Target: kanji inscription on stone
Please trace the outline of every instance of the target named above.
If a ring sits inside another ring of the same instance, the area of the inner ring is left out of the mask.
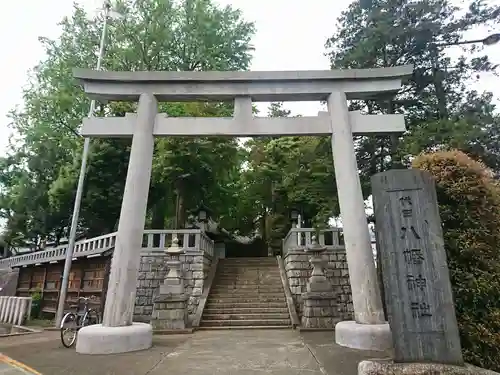
[[[388,316],[393,338],[395,362],[432,362],[462,365],[463,361],[444,244],[434,182],[432,176],[424,171],[413,169],[392,170],[374,175],[372,179],[372,188],[376,225],[377,246],[380,253]]]

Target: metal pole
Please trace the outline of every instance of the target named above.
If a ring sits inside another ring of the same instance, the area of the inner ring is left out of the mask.
[[[69,275],[71,268],[76,236],[77,226],[78,226],[79,214],[82,197],[88,157],[90,144],[90,138],[86,136],[84,143],[81,166],[74,205],[71,224],[69,239],[60,291],[56,316],[56,327],[60,327],[64,312],[64,308],[69,281]],[[104,16],[98,57],[96,69],[100,71],[104,52],[105,41],[108,17],[111,8],[110,4],[107,0],[104,4]],[[92,99],[90,106],[88,117],[92,117],[95,111],[96,101]]]

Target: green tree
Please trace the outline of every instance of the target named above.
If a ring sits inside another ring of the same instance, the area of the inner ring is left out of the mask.
[[[271,248],[281,249],[281,240],[290,228],[289,209],[294,206],[300,208],[306,220],[307,225],[326,225],[330,217],[337,216],[339,211],[336,193],[336,187],[332,159],[330,137],[263,137],[250,140],[246,145],[249,149],[248,163],[242,177],[246,187],[244,199],[250,202],[246,205],[253,209],[248,211],[255,218],[260,218],[258,225],[263,238]],[[282,103],[272,103],[268,109],[268,117],[286,117],[290,115],[290,111],[284,108]]]
[[[82,141],[76,134],[82,118],[88,111],[89,101],[72,79],[72,67],[93,67],[101,31],[101,19],[88,19],[82,8],[75,4],[72,16],[63,19],[61,36],[55,40],[40,38],[47,57],[34,68],[24,95],[23,108],[14,110],[11,115],[13,128],[19,139],[7,157],[1,161],[0,178],[1,187],[0,212],[7,220],[6,239],[58,239],[66,232],[71,212],[79,170]],[[250,40],[254,32],[254,25],[243,20],[241,12],[228,7],[221,8],[209,0],[142,0],[131,2],[117,1],[117,10],[126,17],[110,22],[103,64],[105,70],[240,70],[248,68],[251,57]],[[187,211],[204,197],[220,209],[220,216],[228,215],[225,203],[234,198],[235,193],[220,186],[230,186],[235,176],[227,171],[238,170],[241,159],[236,140],[217,138],[200,139],[157,139],[149,207],[149,222],[158,225],[177,215],[178,222],[185,219]],[[100,139],[92,141],[80,223],[80,234],[90,236],[111,231],[116,227],[127,168],[130,140]],[[163,103],[160,108],[171,116],[218,116],[232,110],[232,105],[214,103]],[[121,116],[136,109],[133,103],[110,103],[98,106],[97,113],[102,116]],[[179,193],[185,203],[179,213],[175,209],[175,192]],[[179,176],[189,176],[180,188]]]
[[[402,161],[408,162],[407,157],[436,147],[434,140],[447,147],[451,144],[484,159],[493,169],[498,167],[498,147],[487,138],[498,129],[498,118],[494,113],[494,107],[491,103],[491,95],[478,93],[470,89],[468,85],[478,72],[494,70],[495,66],[489,61],[487,55],[471,58],[471,52],[481,50],[479,45],[464,46],[464,54],[454,61],[446,55],[446,45],[464,41],[466,31],[478,26],[498,25],[500,18],[500,5],[490,5],[480,0],[471,0],[464,12],[447,0],[426,0],[417,2],[409,0],[381,0],[361,1],[353,1],[338,19],[338,31],[327,41],[326,45],[332,68],[368,68],[413,64],[415,68],[413,76],[396,98],[383,98],[376,100],[352,103],[352,107],[371,113],[405,113],[408,132],[398,150],[398,137],[361,137],[358,144],[358,159],[365,195],[369,195],[369,176]],[[484,146],[478,148],[478,139]]]

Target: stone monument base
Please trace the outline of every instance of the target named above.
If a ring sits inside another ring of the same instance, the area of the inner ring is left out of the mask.
[[[370,361],[361,361],[358,366],[358,375],[437,375],[441,374],[446,375],[499,375],[499,373],[476,367],[471,365],[459,366],[441,364],[421,363],[395,363],[391,360],[370,360]]]
[[[154,306],[152,315],[151,324],[154,330],[165,331],[172,331],[176,330],[183,331],[186,329],[188,321],[188,311],[187,307],[188,301],[188,296],[185,294],[161,294],[154,300]]]
[[[343,321],[336,324],[335,329],[335,339],[337,344],[342,346],[356,349],[367,350],[384,351],[392,349],[392,339],[390,327],[388,323],[382,324],[360,324],[354,321]]]
[[[150,324],[133,322],[131,326],[111,327],[107,327],[100,324],[87,326],[82,328],[78,331],[76,346],[76,352],[83,354],[116,354],[137,351],[151,348],[152,344],[152,328]]]
[[[301,328],[308,329],[313,329],[324,330],[328,329],[333,330],[338,320],[336,311],[338,310],[338,305],[337,301],[338,297],[335,293],[331,292],[302,292],[303,307],[303,312],[301,322]]]

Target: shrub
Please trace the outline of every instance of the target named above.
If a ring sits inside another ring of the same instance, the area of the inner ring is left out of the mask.
[[[469,158],[466,154],[458,151],[447,151],[420,155],[413,161],[413,167],[426,170],[435,177],[437,193],[453,292],[464,357],[467,362],[496,371],[500,371],[500,187],[490,171],[482,164]]]
[[[42,293],[40,288],[36,288],[34,292],[30,294],[32,298],[31,315],[32,319],[37,319],[40,317],[41,311]]]

